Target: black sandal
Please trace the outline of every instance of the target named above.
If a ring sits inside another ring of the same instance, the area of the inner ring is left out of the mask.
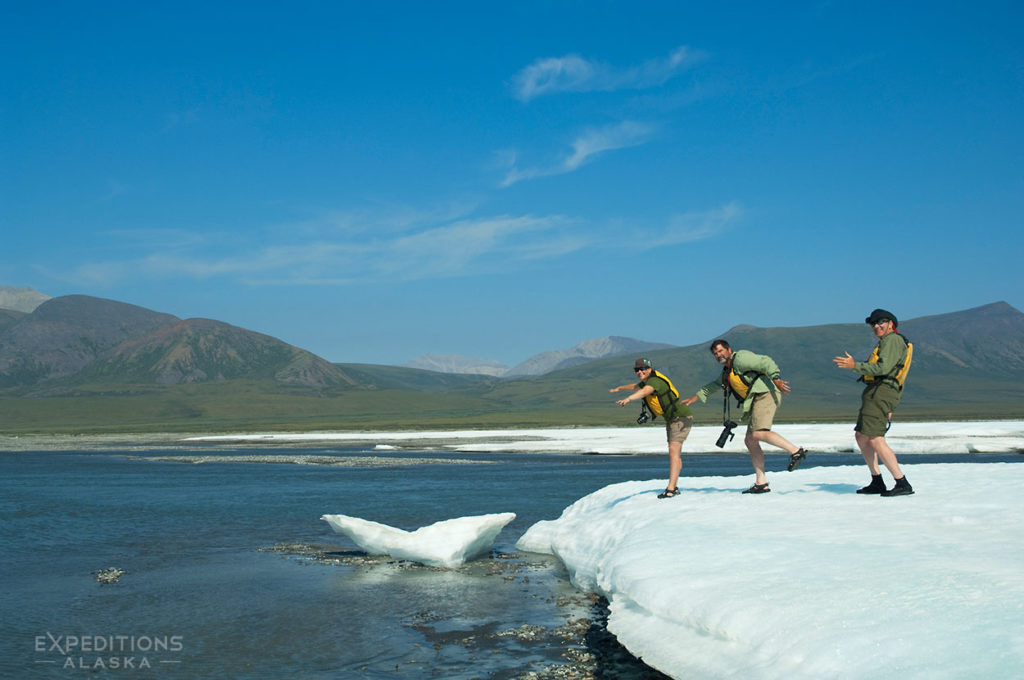
[[[799,450],[791,455],[787,470],[791,472],[797,469],[801,462],[807,458],[807,453],[806,449],[801,447]]]
[[[756,494],[767,493],[771,491],[768,483],[762,484],[756,484],[756,483],[748,489],[741,493],[748,494]]]
[[[680,491],[677,488],[673,489],[667,489],[656,497],[660,499],[670,498],[675,496],[680,495]]]

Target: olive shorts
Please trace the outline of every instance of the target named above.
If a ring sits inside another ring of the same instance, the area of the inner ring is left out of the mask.
[[[885,436],[888,427],[889,415],[894,411],[900,400],[901,392],[886,381],[868,385],[862,393],[862,405],[859,413],[855,430],[866,436]]]
[[[675,418],[666,422],[667,442],[673,442],[684,443],[691,430],[693,423],[693,416]]]
[[[776,393],[775,397],[769,392],[765,392],[754,396],[749,415],[748,429],[752,431],[765,430],[771,430],[773,423],[774,416],[781,401],[781,394]]]

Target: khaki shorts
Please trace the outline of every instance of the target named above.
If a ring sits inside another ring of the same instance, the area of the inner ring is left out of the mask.
[[[691,430],[693,423],[693,416],[675,418],[666,422],[667,442],[673,442],[684,443]]]
[[[876,385],[869,385],[862,394],[862,405],[855,430],[866,436],[884,436],[888,428],[889,414],[894,411],[900,400],[901,392],[885,381]]]
[[[748,429],[752,431],[767,430],[771,430],[773,423],[774,416],[781,401],[781,394],[776,393],[775,397],[769,392],[765,392],[755,396],[752,403],[749,416]]]

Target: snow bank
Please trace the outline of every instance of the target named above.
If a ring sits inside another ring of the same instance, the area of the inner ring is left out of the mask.
[[[913,465],[903,464],[916,495],[888,498],[853,493],[869,480],[865,466],[811,468],[772,477],[772,494],[741,495],[748,478],[710,477],[680,479],[681,496],[659,501],[664,480],[624,482],[601,489],[569,506],[558,520],[537,522],[516,544],[522,550],[553,554],[564,562],[576,587],[605,595],[610,601],[609,628],[632,653],[672,677],[837,678],[1017,678],[1024,663],[1024,523],[1021,518],[1024,464]]]
[[[242,434],[190,437],[186,441],[273,443],[278,444],[298,444],[309,442],[365,443],[379,450],[394,450],[400,446],[466,452],[585,453],[625,454],[634,453],[665,453],[665,429],[656,421],[653,425],[609,428],[565,428],[412,432],[286,433]],[[990,421],[907,423],[897,421],[886,438],[898,455],[909,453],[1000,453],[1024,451],[1024,421]],[[814,452],[859,454],[854,442],[853,421],[839,424],[779,424],[774,428],[789,440]],[[721,426],[696,426],[683,446],[683,453],[718,451],[746,453],[742,440],[743,426],[737,430],[738,434],[723,450],[713,446],[721,430]]]
[[[409,560],[432,566],[453,568],[489,550],[501,529],[515,518],[515,513],[501,513],[457,518],[438,522],[411,532],[359,518],[342,515],[323,515],[321,519],[327,521],[334,531],[347,536],[368,554],[386,554],[396,558]]]

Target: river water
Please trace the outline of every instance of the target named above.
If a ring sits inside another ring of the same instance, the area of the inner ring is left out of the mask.
[[[345,466],[246,462],[268,453],[257,448],[216,452],[227,457],[197,465],[180,460],[181,450],[25,451],[0,454],[0,567],[4,576],[0,599],[0,677],[76,677],[90,669],[116,677],[371,678],[663,677],[627,654],[602,628],[603,602],[574,590],[553,558],[515,552],[514,543],[534,521],[556,518],[571,502],[609,483],[666,477],[667,460],[663,455],[598,456],[571,454],[444,454],[332,446],[328,449],[274,451],[274,455],[335,457]],[[411,530],[445,518],[511,511],[518,515],[498,536],[493,554],[453,571],[364,555],[319,519],[323,513],[352,515]],[[741,454],[685,455],[684,476],[737,475],[737,491],[750,484],[749,459]],[[900,462],[1019,461],[1019,454],[965,455],[911,456]],[[814,465],[856,464],[854,456],[821,456]],[[770,470],[785,469],[786,456],[767,456]]]

